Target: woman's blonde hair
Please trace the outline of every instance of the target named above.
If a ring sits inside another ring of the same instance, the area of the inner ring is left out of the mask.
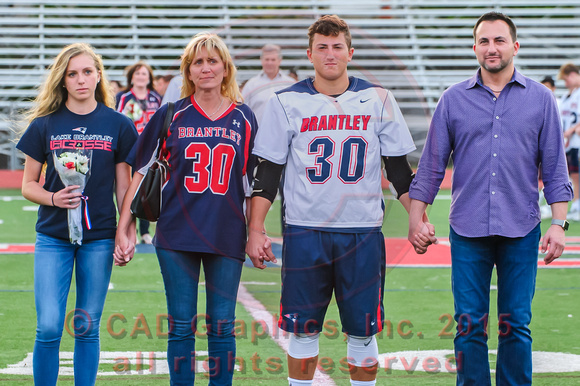
[[[92,46],[86,43],[74,43],[64,47],[55,59],[53,63],[49,68],[48,76],[39,88],[39,92],[34,101],[34,105],[26,114],[26,119],[29,123],[36,118],[48,115],[58,110],[67,99],[68,95],[64,80],[67,68],[71,58],[84,54],[92,58],[101,78],[96,87],[95,94],[96,101],[104,104],[109,107],[113,108],[115,103],[108,80],[105,75],[102,58],[96,54]]]
[[[219,56],[224,63],[226,71],[226,75],[222,81],[221,88],[221,94],[236,103],[241,103],[243,99],[238,85],[236,79],[236,75],[237,71],[227,47],[223,40],[217,34],[206,32],[200,32],[194,36],[185,48],[181,58],[181,62],[180,71],[183,77],[183,83],[181,93],[182,98],[192,95],[196,91],[194,83],[189,78],[189,68],[195,58],[199,53],[201,49],[205,47],[208,52],[217,52]]]

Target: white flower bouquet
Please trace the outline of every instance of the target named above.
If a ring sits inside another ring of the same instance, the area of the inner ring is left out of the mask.
[[[61,180],[65,186],[77,185],[81,187],[77,189],[73,192],[81,192],[84,203],[85,214],[85,218],[87,222],[87,228],[90,229],[90,223],[86,201],[87,197],[83,195],[90,173],[92,154],[92,150],[81,149],[72,150],[66,149],[53,150],[53,156],[54,164]],[[83,214],[83,203],[74,209],[68,209],[68,221],[69,237],[71,244],[76,244],[81,245],[83,237],[83,228],[82,224]]]
[[[143,115],[143,111],[140,105],[137,101],[133,100],[132,100],[127,103],[123,109],[122,113],[128,117],[135,122],[136,121],[140,120]]]

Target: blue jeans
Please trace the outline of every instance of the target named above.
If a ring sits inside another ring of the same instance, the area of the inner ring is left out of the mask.
[[[65,322],[66,305],[72,277],[73,268],[75,265],[76,293],[76,307],[73,314],[66,318],[68,329],[75,337],[74,360],[74,376],[76,385],[94,385],[98,368],[100,347],[99,336],[100,321],[112,270],[114,243],[114,239],[84,241],[82,246],[74,245],[67,240],[59,239],[39,233],[36,240],[34,264],[34,285],[37,320],[36,338],[33,355],[33,368],[35,385],[56,385],[59,367],[59,348]]]
[[[156,248],[165,287],[169,318],[167,355],[169,367],[171,385],[193,385],[195,377],[195,338],[196,326],[199,334],[207,333],[209,357],[209,385],[231,385],[232,381],[236,351],[234,329],[236,300],[243,262],[239,259],[204,253],[199,253]],[[206,302],[206,314],[197,314],[197,302],[200,267],[203,262],[205,276]]]
[[[497,272],[498,352],[496,366],[496,382],[497,386],[508,385],[532,385],[532,340],[529,325],[531,321],[531,307],[535,289],[539,241],[541,236],[539,225],[526,236],[519,238],[511,238],[496,236],[477,238],[469,238],[458,235],[451,227],[450,235],[452,262],[452,288],[455,305],[455,319],[457,323],[457,332],[454,342],[457,361],[457,385],[491,385],[488,356],[487,335],[491,278],[494,264]],[[495,332],[495,324],[491,325],[490,331]]]

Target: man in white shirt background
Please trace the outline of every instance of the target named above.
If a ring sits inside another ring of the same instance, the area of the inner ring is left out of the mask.
[[[277,45],[271,44],[267,44],[263,46],[260,59],[261,60],[262,70],[259,74],[249,79],[244,86],[242,90],[244,101],[253,111],[259,123],[260,123],[267,101],[274,93],[295,83],[295,80],[289,76],[280,72],[280,65],[282,61],[282,57],[281,48]]]

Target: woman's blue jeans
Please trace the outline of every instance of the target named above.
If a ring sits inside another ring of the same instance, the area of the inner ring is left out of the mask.
[[[243,262],[239,259],[204,253],[187,252],[156,248],[165,287],[169,318],[167,355],[170,374],[171,385],[193,385],[195,377],[195,332],[203,334],[207,333],[209,357],[209,385],[231,385],[232,381],[236,352],[234,328],[236,300]],[[200,266],[203,262],[206,296],[206,314],[197,314],[197,301]]]
[[[100,347],[99,338],[100,321],[109,284],[113,261],[114,239],[107,239],[82,242],[82,246],[73,245],[67,240],[59,239],[38,233],[36,238],[34,265],[34,285],[37,320],[36,338],[33,355],[33,368],[35,385],[56,385],[59,371],[59,347],[66,319],[68,331],[73,334],[75,339],[74,358],[74,376],[76,385],[94,385],[98,368]],[[66,305],[72,277],[73,267],[75,267],[76,293],[76,304],[74,314],[66,315]]]
[[[535,289],[539,243],[541,232],[539,225],[526,236],[519,238],[511,238],[496,236],[477,238],[469,238],[458,235],[451,227],[450,236],[452,263],[452,288],[455,305],[455,319],[458,323],[455,341],[455,353],[457,360],[457,385],[491,385],[487,340],[487,326],[489,311],[491,275],[495,264],[497,273],[497,293],[498,329],[493,322],[488,330],[493,334],[498,333],[498,352],[496,366],[496,382],[497,386],[508,385],[532,385],[532,340],[529,325],[531,321],[531,307]]]

